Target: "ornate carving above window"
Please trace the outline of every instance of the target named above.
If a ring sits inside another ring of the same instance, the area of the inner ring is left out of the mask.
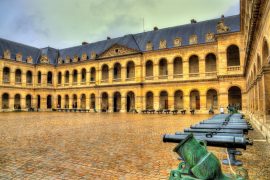
[[[198,42],[197,35],[191,35],[189,39],[189,44],[193,45],[191,44],[197,44]]]
[[[49,60],[47,56],[46,55],[42,55],[40,61],[40,63],[44,64],[48,64],[49,62]]]
[[[78,62],[79,58],[78,59],[78,55],[74,55],[73,62]]]
[[[182,38],[178,37],[179,38],[175,38],[174,41],[174,47],[177,47],[182,45]]]
[[[81,60],[83,61],[87,60],[87,53],[83,53],[82,56]]]
[[[160,40],[159,47],[159,49],[162,49],[167,47],[167,43],[166,40]]]
[[[33,62],[33,60],[31,56],[28,56],[26,60],[26,62],[32,64]]]
[[[148,51],[153,50],[153,45],[151,41],[148,41],[146,45],[146,50]]]
[[[205,36],[205,41],[207,42],[211,42],[215,41],[215,37],[214,33],[208,32]]]
[[[230,31],[230,28],[229,27],[225,25],[224,21],[224,17],[222,17],[222,18],[218,23],[216,27],[217,33],[224,33]]]
[[[58,64],[62,64],[63,62],[63,60],[60,56],[58,59]]]
[[[66,56],[65,63],[70,63],[71,61],[70,56]]]
[[[11,59],[11,55],[9,50],[5,50],[4,53],[4,58],[7,59]]]
[[[21,63],[22,59],[22,54],[20,52],[16,54],[16,61],[20,61]]]
[[[96,59],[97,57],[97,56],[96,52],[92,51],[94,52],[91,52],[91,59]]]

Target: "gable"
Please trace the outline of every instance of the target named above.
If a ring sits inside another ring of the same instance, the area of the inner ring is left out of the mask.
[[[132,54],[140,52],[134,49],[128,48],[128,47],[117,44],[116,44],[112,46],[106,50],[101,54],[100,54],[99,58],[104,58],[118,56],[127,55]]]

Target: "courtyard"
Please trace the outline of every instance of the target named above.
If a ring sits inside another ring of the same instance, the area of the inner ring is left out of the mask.
[[[0,113],[0,179],[124,179],[167,179],[171,170],[176,168],[179,162],[177,155],[172,151],[176,144],[166,144],[162,142],[162,135],[165,133],[174,133],[211,116],[208,115],[163,115],[153,114],[153,115],[117,113],[71,113],[49,112],[29,113],[24,112],[20,113]],[[248,169],[250,179],[269,179],[270,171],[270,145],[264,141],[258,130],[254,130],[248,136],[255,139],[254,145],[248,147],[246,151],[242,151],[244,155],[236,157],[244,162],[244,168]],[[221,159],[226,158],[225,149],[209,147],[208,149],[216,154]],[[223,166],[223,170],[227,173],[231,173],[229,167]]]

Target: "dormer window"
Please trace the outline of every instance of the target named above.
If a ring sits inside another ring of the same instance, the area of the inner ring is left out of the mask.
[[[174,47],[177,47],[182,45],[182,38],[175,38],[174,41]]]
[[[87,53],[83,53],[82,56],[81,60],[82,58],[82,62],[83,61],[87,60]]]
[[[70,63],[71,59],[70,61],[70,56],[66,56],[65,63]]]
[[[78,62],[79,59],[77,55],[75,55],[73,61],[74,62]]]
[[[166,40],[160,40],[159,47],[159,49],[162,49],[167,47],[167,43]]]
[[[97,55],[96,56],[96,52],[92,51],[94,52],[91,52],[91,59],[96,59]]]
[[[21,53],[17,53],[16,56],[16,61],[20,61],[21,63],[22,59],[22,54]]]
[[[58,59],[58,64],[62,64],[63,62],[62,58],[60,56]]]
[[[26,62],[32,64],[33,62],[33,60],[31,56],[28,56],[26,60]]]
[[[153,50],[153,46],[151,42],[152,41],[148,41],[146,45],[146,50],[148,51]]]
[[[49,62],[48,57],[46,55],[42,55],[40,61],[42,64],[48,64]]]
[[[4,53],[4,58],[7,59],[11,59],[11,55],[9,50],[5,50]]]
[[[189,43],[190,45],[195,44],[199,43],[198,42],[197,37],[197,35],[191,35],[189,39]]]
[[[205,36],[205,41],[208,42],[213,42],[215,39],[214,33],[208,32]]]

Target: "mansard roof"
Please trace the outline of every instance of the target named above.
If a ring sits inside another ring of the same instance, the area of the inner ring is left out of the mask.
[[[0,58],[5,50],[10,50],[11,54],[11,59],[15,59],[17,53],[21,52],[23,56],[23,62],[27,61],[26,60],[27,56],[31,56],[34,60],[34,64],[40,64],[40,57],[45,54],[48,58],[51,65],[52,64],[57,65],[57,60],[60,56],[63,60],[68,56],[72,59],[76,55],[81,57],[83,53],[87,53],[90,61],[91,59],[91,53],[93,52],[97,54],[97,56],[103,53],[111,47],[116,44],[122,46],[132,49],[138,52],[146,52],[146,44],[151,41],[153,48],[152,50],[159,50],[159,44],[161,40],[166,40],[167,44],[166,48],[174,48],[174,38],[182,38],[181,46],[186,46],[190,45],[189,40],[189,36],[196,35],[198,40],[197,44],[202,44],[206,43],[205,36],[208,33],[218,34],[216,27],[221,18],[210,20],[189,24],[183,25],[161,29],[152,31],[144,32],[136,34],[131,34],[120,37],[96,42],[84,45],[77,46],[59,50],[49,47],[40,49],[3,39],[0,38]],[[236,32],[240,31],[240,15],[224,17],[224,24],[230,28],[228,33],[232,32]]]

